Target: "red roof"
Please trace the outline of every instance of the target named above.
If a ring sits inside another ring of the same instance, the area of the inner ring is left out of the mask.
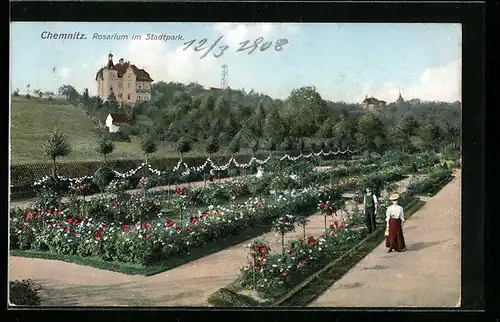
[[[108,114],[111,116],[113,123],[122,124],[128,123],[129,120],[127,116],[122,114]]]
[[[373,97],[368,98],[368,97],[364,99],[362,103],[371,104],[375,104],[373,105],[380,104],[385,104],[386,102],[382,100],[379,100]]]
[[[129,66],[131,67],[133,71],[137,78],[137,81],[141,81],[152,82],[153,80],[150,76],[144,69],[140,69],[136,66],[132,64],[129,64],[129,62],[125,62],[121,64],[120,63],[115,65],[111,63],[112,64],[108,64],[107,68],[111,70],[116,70],[118,73],[118,78],[122,78]],[[102,68],[97,72],[95,81],[99,78],[102,78],[102,73],[104,69],[105,68]]]

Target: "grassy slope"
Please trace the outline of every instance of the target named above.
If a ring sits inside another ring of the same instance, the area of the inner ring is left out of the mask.
[[[95,152],[94,147],[96,135],[93,131],[94,125],[90,118],[85,115],[84,111],[65,102],[55,100],[49,105],[48,101],[33,98],[29,100],[20,97],[12,99],[11,108],[11,164],[17,164],[39,162],[50,162],[50,159],[43,155],[43,144],[54,127],[59,128],[62,133],[66,135],[72,147],[71,155],[59,159],[59,161],[79,161],[102,160],[101,156]],[[115,150],[109,155],[107,159],[142,159],[143,155],[137,138],[131,137],[131,143],[117,142]],[[150,157],[178,157],[178,153],[174,152],[173,144],[160,145],[157,152],[153,153]],[[202,147],[196,146],[194,151],[185,155],[205,155]],[[146,123],[151,120],[142,118],[140,122]],[[242,149],[241,153],[249,152]],[[222,150],[220,154],[225,154]]]

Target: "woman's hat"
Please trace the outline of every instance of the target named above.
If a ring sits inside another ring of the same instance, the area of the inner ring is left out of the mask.
[[[398,200],[399,198],[399,194],[395,193],[396,194],[391,194],[389,198],[390,201]]]

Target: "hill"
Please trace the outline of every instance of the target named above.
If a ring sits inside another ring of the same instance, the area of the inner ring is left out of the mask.
[[[59,159],[63,161],[85,161],[102,160],[101,156],[95,152],[95,144],[97,136],[92,120],[86,115],[84,110],[61,100],[54,100],[50,102],[44,99],[17,97],[13,97],[11,102],[10,125],[11,164],[23,164],[37,162],[51,162],[51,160],[43,154],[43,144],[54,127],[58,128],[68,139],[73,151],[66,157]],[[109,160],[118,159],[136,159],[144,158],[137,138],[132,135],[130,143],[122,142],[115,142],[116,148],[108,157]],[[163,144],[150,156],[157,157],[179,156],[174,151],[172,144]],[[195,156],[203,154],[202,147],[196,145],[194,150],[185,156]],[[143,117],[142,122],[148,123],[147,117]]]

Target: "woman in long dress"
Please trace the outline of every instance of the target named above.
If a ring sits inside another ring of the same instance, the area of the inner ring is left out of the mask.
[[[386,220],[388,227],[388,235],[386,238],[386,247],[390,249],[388,249],[388,254],[394,250],[400,252],[406,251],[406,247],[402,229],[404,225],[405,220],[403,207],[398,204],[399,194],[392,194],[389,199],[393,204],[387,208],[386,215]]]

